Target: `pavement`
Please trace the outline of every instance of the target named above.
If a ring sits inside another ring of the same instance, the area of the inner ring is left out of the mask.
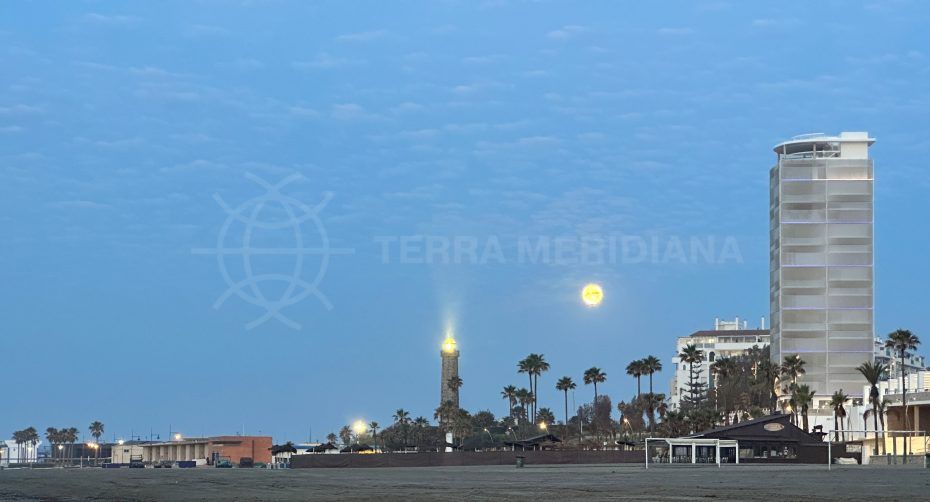
[[[834,466],[830,472],[825,465],[654,466],[647,470],[641,466],[627,465],[559,465],[516,467],[504,466],[470,467],[316,469],[282,470],[252,469],[21,469],[0,471],[0,501],[162,501],[372,500],[538,500],[542,499],[671,501],[703,499],[753,501],[821,501],[930,500],[930,470],[917,466]]]

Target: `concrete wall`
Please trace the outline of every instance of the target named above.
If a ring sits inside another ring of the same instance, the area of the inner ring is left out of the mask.
[[[526,465],[565,464],[645,463],[644,451],[577,451],[531,451],[463,452],[441,453],[437,452],[368,454],[351,454],[329,455],[312,454],[293,456],[291,460],[291,468],[379,467],[426,467],[449,466],[511,465],[515,465],[517,456],[524,456]]]

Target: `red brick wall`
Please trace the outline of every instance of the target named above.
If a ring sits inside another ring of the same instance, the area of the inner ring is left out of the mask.
[[[269,436],[221,436],[210,438],[211,444],[211,450],[219,452],[219,456],[229,457],[232,462],[238,464],[242,457],[250,457],[256,462],[270,463],[272,459],[270,449],[272,446],[272,438]]]

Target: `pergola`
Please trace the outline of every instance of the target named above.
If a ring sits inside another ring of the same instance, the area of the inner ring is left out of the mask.
[[[656,456],[652,463],[685,463],[698,464],[698,457],[697,453],[699,447],[713,448],[714,452],[714,460],[718,467],[721,465],[721,448],[734,448],[735,452],[735,460],[738,465],[739,461],[739,448],[738,441],[732,440],[695,438],[645,438],[645,466],[648,470],[650,463],[650,453],[649,449],[650,443],[660,443],[666,445],[668,449],[668,457],[662,457]],[[673,456],[674,447],[688,447],[690,450],[690,462],[674,461],[677,457]],[[699,458],[710,458],[703,456]]]

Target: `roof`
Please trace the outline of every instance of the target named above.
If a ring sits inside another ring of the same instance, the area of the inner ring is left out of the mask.
[[[721,336],[729,337],[734,336],[756,337],[761,336],[770,336],[770,330],[766,329],[739,329],[737,330],[703,330],[697,331],[690,335],[690,337]]]
[[[561,442],[561,439],[551,434],[542,435],[515,441],[505,441],[504,444],[511,446],[532,446],[550,442]]]
[[[865,142],[869,145],[874,144],[875,138],[869,137],[867,132],[842,132],[838,135],[830,135],[819,133],[807,134],[796,136],[773,147],[773,151],[777,153],[794,153],[800,151],[806,151],[810,149],[808,145],[826,145],[832,143],[838,143],[847,142],[858,143]]]
[[[732,439],[750,441],[771,441],[807,443],[822,443],[822,435],[806,432],[790,422],[790,415],[784,414],[775,414],[726,426],[719,427],[686,437],[694,438]],[[778,424],[773,427],[769,424]]]

